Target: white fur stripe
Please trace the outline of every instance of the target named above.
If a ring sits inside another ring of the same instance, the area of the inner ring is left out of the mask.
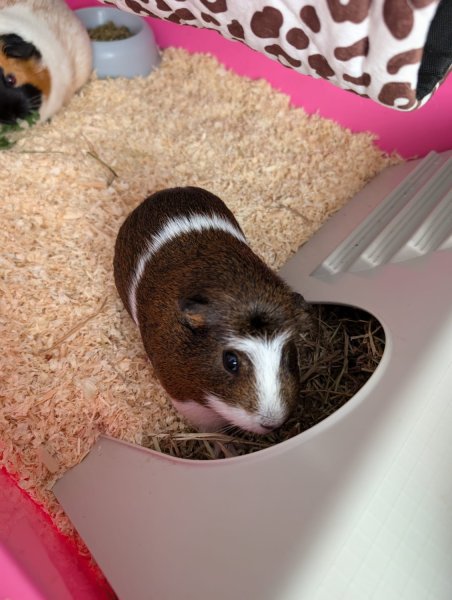
[[[163,245],[183,234],[194,232],[199,232],[210,229],[222,231],[230,234],[242,242],[247,243],[245,238],[241,231],[230,221],[223,217],[214,214],[210,215],[200,214],[193,214],[189,216],[181,216],[170,219],[164,224],[159,232],[147,241],[145,249],[137,261],[135,270],[133,274],[128,294],[129,306],[133,320],[138,325],[136,301],[137,290],[145,269],[148,262],[157,252]]]
[[[285,331],[271,338],[243,337],[232,337],[227,341],[231,348],[245,353],[253,364],[258,405],[256,409],[256,414],[264,425],[268,420],[268,425],[279,424],[286,416],[286,410],[282,401],[280,374],[282,352],[284,345],[290,336],[289,331]]]
[[[274,428],[280,426],[285,420],[287,416],[287,410],[282,401],[280,371],[283,346],[290,336],[290,332],[286,331],[270,338],[242,337],[231,337],[226,341],[231,350],[237,350],[246,354],[253,365],[257,403],[253,410],[247,410],[243,407],[230,405],[221,398],[209,392],[204,396],[208,405],[228,422],[245,430],[260,433],[268,433],[266,426]]]

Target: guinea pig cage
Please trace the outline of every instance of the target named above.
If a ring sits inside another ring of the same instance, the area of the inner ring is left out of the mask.
[[[43,479],[58,503],[49,510],[27,483],[28,453],[13,464],[7,460],[9,440],[0,438],[0,454],[5,470],[0,471],[0,597],[27,600],[54,600],[118,598],[125,600],[231,599],[288,600],[449,600],[452,596],[452,442],[450,437],[452,365],[452,79],[445,80],[451,62],[452,12],[448,0],[415,2],[326,2],[202,0],[128,1],[106,2],[139,14],[153,29],[158,46],[211,54],[240,77],[229,80],[223,71],[218,77],[221,92],[245,78],[265,80],[316,119],[348,129],[327,165],[348,157],[346,145],[366,131],[376,136],[371,143],[385,157],[345,191],[344,200],[320,218],[298,250],[286,247],[283,261],[274,263],[283,279],[310,303],[356,307],[374,316],[384,329],[385,343],[381,361],[364,385],[336,411],[309,429],[273,446],[246,455],[214,460],[190,460],[161,453],[135,442],[134,436],[115,435],[116,429],[95,430],[85,451],[70,456],[70,468],[59,468],[58,459],[37,445],[45,468],[56,476]],[[82,91],[69,118],[38,131],[34,146],[18,145],[17,163],[26,171],[20,151],[32,147],[33,156],[42,151],[49,135],[51,152],[65,154],[64,130],[91,93]],[[177,139],[169,119],[160,133],[157,127],[159,105],[139,87],[136,97],[121,79],[118,105],[145,103],[163,154]],[[101,164],[97,148],[89,146],[95,168],[104,168],[112,178],[144,158],[127,138],[125,162]],[[272,105],[272,122],[257,98],[255,112],[260,111],[268,139],[282,134],[276,121],[285,119],[283,104]],[[115,111],[106,83],[95,81],[103,95],[92,97],[100,112]],[[382,32],[386,27],[399,45],[381,53],[388,68],[380,81],[379,49],[389,44]],[[182,102],[197,68],[211,67],[201,61],[188,68],[178,101]],[[137,188],[118,187],[120,199],[133,192],[135,205],[140,188],[153,169],[146,167]],[[69,518],[76,532],[66,537],[59,532],[58,510]],[[323,193],[314,179],[313,188],[302,187],[315,216],[316,196]],[[418,72],[430,77],[428,93],[415,95]],[[108,204],[114,192],[96,183],[93,193],[85,180],[86,194],[103,194]],[[439,70],[426,61],[440,44],[444,60]],[[173,162],[167,176],[151,180],[156,187],[179,176]],[[79,134],[93,140],[97,114]],[[325,130],[315,130],[312,143],[322,146]],[[96,3],[73,0],[67,4],[77,10]],[[94,398],[91,379],[84,389],[88,402]],[[42,356],[52,366],[51,340]],[[320,160],[308,164],[327,178]],[[9,297],[0,307],[0,318],[6,317]],[[271,101],[262,87],[250,91]],[[352,160],[359,162],[363,146],[358,146]],[[266,169],[251,160],[245,168],[250,169]],[[207,170],[198,176],[208,187]],[[228,114],[218,129],[223,137]],[[327,194],[344,184],[332,182]],[[38,403],[58,398],[50,393]],[[209,129],[196,135],[217,135]],[[62,167],[53,165],[50,178]],[[71,377],[82,367],[75,364]],[[340,177],[347,179],[345,164]]]

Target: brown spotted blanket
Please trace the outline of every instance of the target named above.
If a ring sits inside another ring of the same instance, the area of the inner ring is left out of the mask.
[[[178,23],[217,30],[225,37],[243,42],[252,48],[303,74],[323,78],[342,88],[398,110],[413,110],[426,102],[449,71],[451,61],[452,31],[451,0],[197,0],[105,0],[121,9]]]

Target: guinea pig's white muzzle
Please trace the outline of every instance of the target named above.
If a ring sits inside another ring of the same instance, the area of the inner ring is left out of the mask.
[[[229,405],[213,394],[208,394],[206,397],[207,405],[228,423],[236,426],[246,431],[262,434],[268,433],[282,425],[288,416],[288,412],[282,406],[275,402],[271,412],[267,411],[263,417],[259,412],[253,413],[248,411],[242,407]]]
[[[256,337],[252,336],[232,337],[228,340],[229,347],[245,353],[253,366],[254,374],[255,410],[251,411],[239,406],[232,406],[222,402],[217,398],[209,398],[208,403],[210,407],[222,416],[229,422],[245,430],[257,433],[267,433],[283,424],[289,413],[287,406],[283,399],[283,388],[281,380],[281,365],[283,348],[290,336],[290,331],[283,331],[271,337]]]

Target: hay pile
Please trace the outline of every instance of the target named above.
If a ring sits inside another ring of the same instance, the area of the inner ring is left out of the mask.
[[[312,309],[314,326],[308,336],[303,332],[296,341],[298,348],[302,383],[297,408],[281,428],[267,435],[250,434],[230,426],[226,427],[224,432],[212,434],[188,433],[164,433],[145,436],[143,445],[164,453],[179,457],[202,460],[231,457],[246,454],[269,447],[289,439],[310,428],[336,411],[361,388],[375,370],[382,357],[385,344],[384,330],[378,320],[366,312],[354,307],[333,305],[313,305]]]
[[[84,457],[101,431],[128,441],[155,447],[159,439],[189,432],[155,379],[142,347],[138,332],[123,308],[114,288],[111,264],[116,233],[123,219],[146,195],[164,187],[189,184],[204,187],[223,198],[237,216],[253,248],[276,269],[332,214],[390,162],[374,145],[370,135],[354,135],[331,122],[289,107],[288,98],[270,88],[265,82],[251,82],[224,70],[213,58],[168,49],[159,70],[146,79],[105,81],[92,80],[50,124],[38,125],[23,133],[14,147],[1,153],[0,189],[1,209],[0,264],[0,421],[0,460],[34,498],[45,505],[62,530],[67,526],[49,489],[57,477]]]

